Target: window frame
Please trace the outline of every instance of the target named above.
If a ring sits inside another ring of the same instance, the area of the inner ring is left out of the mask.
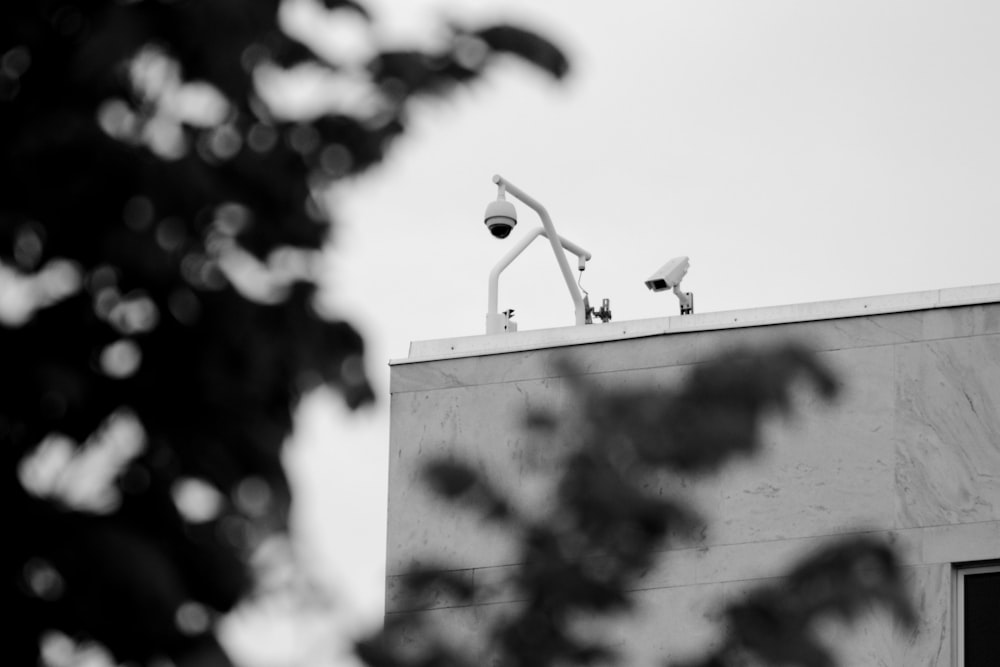
[[[965,619],[964,615],[965,591],[965,580],[967,576],[988,573],[1000,573],[1000,560],[984,561],[953,564],[954,595],[953,596],[954,622],[953,626],[955,667],[965,667]]]

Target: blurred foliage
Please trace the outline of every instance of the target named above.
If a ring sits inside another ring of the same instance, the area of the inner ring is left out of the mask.
[[[522,667],[617,664],[622,657],[607,633],[595,632],[600,622],[618,623],[636,607],[631,593],[674,540],[696,538],[706,524],[689,502],[690,486],[735,459],[758,453],[762,418],[792,412],[792,394],[810,385],[822,398],[833,398],[838,386],[831,372],[808,350],[792,343],[764,349],[733,351],[697,365],[678,388],[602,387],[565,362],[558,375],[569,382],[572,396],[563,412],[537,411],[527,416],[525,425],[560,451],[545,507],[520,507],[517,499],[491,483],[474,463],[455,458],[428,462],[422,471],[431,491],[492,523],[516,541],[517,555],[502,588],[503,599],[517,601],[514,612],[492,613],[476,610],[474,639],[459,643],[435,625],[433,613],[392,614],[381,632],[357,644],[357,653],[372,667],[469,667],[482,664]],[[735,667],[739,665],[793,665],[803,667],[832,667],[836,655],[822,640],[823,625],[831,620],[850,621],[879,606],[910,627],[916,622],[895,554],[884,543],[869,537],[852,537],[830,543],[766,587],[755,590],[723,609],[724,636],[688,667]],[[449,606],[470,606],[482,599],[496,599],[496,591],[477,589],[464,571],[438,561],[406,576],[407,600],[449,599]]]
[[[559,79],[568,65],[560,50],[535,33],[515,26],[455,27],[436,48],[377,53],[366,63],[335,62],[282,30],[279,0],[6,0],[0,7],[0,436],[10,497],[5,586],[15,610],[6,635],[4,664],[36,665],[41,637],[52,630],[72,639],[99,641],[121,662],[144,663],[164,658],[178,665],[229,665],[212,632],[216,619],[248,594],[255,584],[249,557],[268,536],[285,532],[291,492],[279,459],[298,397],[317,384],[333,385],[353,408],[373,399],[364,371],[362,337],[348,324],[316,310],[317,254],[327,242],[332,220],[323,195],[384,159],[394,139],[405,132],[410,101],[474,80],[499,56],[517,56]],[[260,81],[293,68],[322,72],[365,92],[354,108],[331,95],[330,105],[295,115],[272,104]],[[356,1],[322,0],[322,10],[372,27],[373,16]]]

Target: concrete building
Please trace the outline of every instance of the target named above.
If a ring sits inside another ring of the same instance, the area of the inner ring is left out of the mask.
[[[731,347],[791,339],[810,345],[838,373],[845,386],[841,399],[829,407],[803,392],[795,420],[775,420],[765,428],[766,452],[692,487],[692,499],[709,520],[709,531],[695,542],[673,545],[636,588],[643,612],[614,632],[634,664],[656,664],[659,659],[685,656],[707,644],[717,632],[710,619],[718,604],[781,572],[797,558],[838,535],[872,531],[896,545],[921,616],[917,632],[901,632],[887,617],[877,616],[856,628],[842,647],[844,665],[1000,665],[1000,284],[820,303],[412,343],[408,357],[392,362],[386,614],[436,617],[473,634],[488,614],[515,602],[500,594],[473,607],[450,607],[444,599],[406,597],[398,578],[416,563],[447,562],[483,591],[502,578],[514,558],[505,537],[427,494],[416,474],[420,462],[455,450],[520,496],[542,504],[528,463],[545,459],[519,425],[526,407],[567,401],[565,383],[551,364],[556,355],[570,353],[583,371],[605,386],[644,386],[678,382],[692,365]]]

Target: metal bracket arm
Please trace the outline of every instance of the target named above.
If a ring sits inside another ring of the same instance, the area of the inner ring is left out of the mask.
[[[516,246],[500,259],[490,272],[489,280],[487,322],[487,334],[496,333],[502,333],[504,329],[502,315],[498,313],[498,288],[500,274],[540,235],[552,240],[547,230],[543,228],[536,228],[518,242]],[[564,263],[566,259],[562,249],[568,250],[579,258],[581,266],[592,257],[591,253],[569,240],[559,236],[555,245]],[[579,294],[577,285],[571,281],[572,287]],[[584,322],[577,321],[578,325],[584,323],[586,318],[586,310],[584,310]],[[582,297],[579,303],[583,306]]]
[[[569,265],[564,252],[562,252],[563,241],[556,231],[550,216],[544,207],[536,200],[516,186],[499,175],[493,176],[493,182],[534,210],[539,216],[544,227],[545,235],[549,240],[557,262],[573,301],[575,314],[575,324],[580,325],[585,324],[587,314],[581,293],[573,278]],[[489,312],[494,313],[496,308],[492,308]],[[586,253],[588,260],[591,253]]]

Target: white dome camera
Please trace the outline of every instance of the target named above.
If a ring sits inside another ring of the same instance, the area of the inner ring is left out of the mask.
[[[497,199],[489,203],[486,209],[484,217],[484,222],[490,232],[495,238],[502,239],[508,237],[510,233],[517,223],[517,214],[513,203],[505,199]]]

